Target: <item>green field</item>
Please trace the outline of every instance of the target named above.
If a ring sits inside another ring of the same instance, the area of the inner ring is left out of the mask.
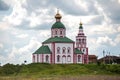
[[[95,78],[91,80],[102,80],[100,79],[106,80],[108,79],[102,79],[104,78],[108,78],[110,80],[117,80],[117,78],[119,78],[118,80],[120,79],[120,65],[115,64],[113,65],[108,65],[100,64],[102,65],[92,64],[85,64],[87,65],[83,64],[48,64],[44,63],[44,64],[37,63],[34,63],[30,64],[24,65],[19,65],[7,64],[1,67],[0,68],[0,80],[36,80],[34,79],[42,80],[40,79],[45,80],[80,80],[78,79],[83,80],[85,79],[83,78],[88,78],[88,80],[90,80],[90,78]],[[80,79],[81,77],[82,79]]]

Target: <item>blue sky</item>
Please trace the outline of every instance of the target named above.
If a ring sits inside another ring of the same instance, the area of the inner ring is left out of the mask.
[[[66,35],[71,39],[75,41],[75,36],[77,35],[80,21],[81,20],[83,24],[85,35],[86,33],[87,39],[87,45],[89,49],[89,54],[95,54],[99,58],[103,56],[103,50],[105,50],[105,54],[108,55],[109,51],[111,55],[114,55],[119,56],[120,52],[120,0],[69,0],[0,0],[0,38],[1,36],[0,43],[0,62],[2,65],[8,63],[20,64],[24,62],[24,60],[27,60],[27,64],[32,62],[32,54],[36,49],[40,47],[42,42],[48,38],[50,37],[50,29],[52,25],[55,21],[54,15],[56,14],[57,8],[59,8],[60,13],[62,16],[62,21],[64,25],[65,25],[67,30],[67,34]]]

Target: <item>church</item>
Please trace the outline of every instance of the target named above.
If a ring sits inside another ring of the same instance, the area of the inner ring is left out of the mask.
[[[35,63],[42,63],[59,64],[74,64],[72,63],[77,64],[88,64],[89,60],[88,59],[88,46],[87,48],[86,44],[87,46],[86,37],[83,31],[83,27],[81,21],[80,23],[77,36],[76,37],[76,42],[70,39],[66,36],[66,28],[62,22],[61,21],[62,16],[61,15],[59,12],[58,10],[55,16],[56,22],[52,25],[51,30],[51,37],[46,40],[42,42],[42,46],[39,47],[32,55],[32,62]]]

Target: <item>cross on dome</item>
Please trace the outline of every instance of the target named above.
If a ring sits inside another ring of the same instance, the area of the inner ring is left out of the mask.
[[[57,14],[55,16],[56,19],[61,19],[63,17],[59,14],[59,10],[57,10]]]

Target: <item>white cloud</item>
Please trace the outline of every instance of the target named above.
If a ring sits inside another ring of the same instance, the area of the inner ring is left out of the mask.
[[[3,21],[5,21],[13,25],[19,25],[23,22],[21,21],[26,18],[27,13],[26,9],[22,7],[22,3],[19,2],[21,1],[16,1],[13,7],[13,10],[11,14],[7,16],[6,15],[3,19]]]
[[[2,22],[0,22],[0,30],[6,30],[10,28],[11,27],[10,24],[4,21]]]
[[[120,34],[118,34],[115,39],[115,41],[117,44],[120,43]]]
[[[33,37],[30,41],[29,44],[21,48],[19,48],[19,52],[21,53],[25,53],[30,51],[34,49],[36,49],[41,46],[41,44],[38,40],[37,42],[37,39]]]
[[[26,17],[27,21],[31,22],[30,23],[29,25],[32,29],[33,28],[37,26],[46,22],[51,22],[51,16],[48,15],[48,9],[40,9],[42,8],[35,10],[35,12],[32,12],[30,16],[27,18]]]
[[[24,38],[28,37],[28,34],[21,34],[16,37],[20,38]]]
[[[100,34],[104,35],[113,34],[117,32],[116,28],[110,25],[106,24],[104,25],[95,25],[97,26],[93,25],[95,26],[91,28],[93,29],[90,29],[90,34]]]
[[[0,48],[3,48],[3,44],[1,42],[0,44]]]
[[[113,40],[107,36],[103,36],[105,37],[98,37],[97,42],[97,44],[101,45],[105,45],[109,46],[109,45],[113,46],[117,45],[113,42]]]
[[[6,62],[4,63],[14,63],[17,64],[15,63],[19,64],[17,63],[21,64],[24,60],[27,60],[29,64],[30,63],[31,63],[32,58],[31,57],[33,52],[35,52],[35,50],[39,48],[41,45],[41,44],[37,39],[33,37],[34,38],[30,38],[32,39],[28,42],[30,43],[20,48],[15,48],[17,47],[13,46],[11,51],[10,54],[9,53],[6,57],[6,61],[5,59]]]

